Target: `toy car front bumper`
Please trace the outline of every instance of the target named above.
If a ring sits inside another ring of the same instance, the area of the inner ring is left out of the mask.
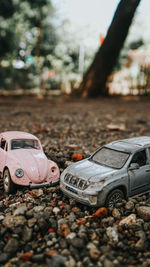
[[[47,182],[40,184],[29,184],[29,188],[32,189],[36,189],[45,187],[49,187],[52,186],[50,187],[58,185],[59,181],[58,179],[58,181],[51,183],[53,182]]]
[[[60,186],[60,188],[64,194],[70,197],[75,199],[77,201],[84,204],[91,206],[98,206],[98,197],[97,193],[93,194],[89,194],[85,192],[83,192],[79,190],[74,190],[74,188],[65,184],[61,183]]]

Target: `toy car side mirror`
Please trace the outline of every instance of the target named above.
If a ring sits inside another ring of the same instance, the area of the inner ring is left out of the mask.
[[[131,163],[131,164],[128,169],[131,170],[139,169],[140,168],[139,164],[135,163]]]

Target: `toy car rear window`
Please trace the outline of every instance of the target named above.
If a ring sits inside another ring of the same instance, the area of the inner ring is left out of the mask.
[[[11,150],[18,149],[40,149],[40,148],[39,144],[37,140],[27,139],[13,139],[15,140],[11,140]]]
[[[97,163],[101,165],[103,165],[111,168],[120,169],[123,167],[129,157],[130,154],[125,152],[115,150],[107,148],[108,147],[103,147],[92,156],[91,159],[92,160]]]

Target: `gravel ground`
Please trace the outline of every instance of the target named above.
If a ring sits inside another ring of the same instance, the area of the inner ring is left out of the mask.
[[[150,266],[150,196],[149,194],[127,200],[117,204],[116,208],[110,209],[102,208],[96,209],[85,206],[65,197],[57,186],[56,188],[50,188],[34,190],[31,191],[27,188],[18,188],[14,194],[7,195],[0,191],[0,266],[4,266],[8,267],[15,266],[21,267],[36,266],[65,267],[100,266],[108,267],[129,266]],[[1,131],[12,130],[17,130],[26,131],[34,134],[40,138],[45,152],[48,157],[58,163],[61,171],[72,161],[77,159],[79,156],[86,157],[92,153],[95,149],[104,144],[117,139],[143,135],[150,135],[150,117],[149,98],[144,98],[141,100],[137,98],[133,99],[128,98],[122,99],[117,98],[94,100],[74,100],[70,101],[68,98],[62,99],[40,100],[32,98],[0,98]],[[80,153],[73,158],[74,153]]]

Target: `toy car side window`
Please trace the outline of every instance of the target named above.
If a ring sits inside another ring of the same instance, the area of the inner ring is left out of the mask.
[[[0,146],[3,150],[5,148],[6,140],[2,139],[1,138],[1,142]]]
[[[150,147],[148,147],[148,154],[150,158]]]
[[[147,162],[146,157],[146,152],[147,151],[144,150],[140,151],[134,154],[133,158],[132,159],[130,164],[135,163],[136,163],[140,166],[142,166],[146,165],[146,160]]]

